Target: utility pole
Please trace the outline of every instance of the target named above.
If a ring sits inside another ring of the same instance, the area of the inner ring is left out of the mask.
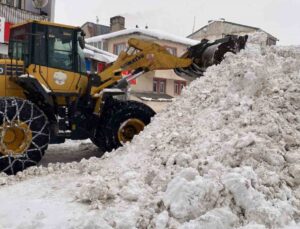
[[[192,34],[195,30],[196,18],[196,17],[197,16],[194,16],[194,20],[193,25]]]

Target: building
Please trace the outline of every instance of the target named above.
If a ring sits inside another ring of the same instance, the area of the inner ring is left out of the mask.
[[[96,36],[105,34],[110,33],[110,26],[103,25],[91,22],[86,22],[85,24],[81,26],[82,30],[85,32],[86,36],[86,38],[88,38]]]
[[[117,56],[113,54],[99,49],[93,46],[86,44],[85,47],[84,52],[86,61],[86,65],[87,71],[92,72],[97,72],[99,73],[103,71],[106,67],[117,59]]]
[[[125,18],[121,16],[115,16],[117,17],[112,17],[110,20],[110,26],[103,25],[96,23],[91,22],[87,22],[81,26],[82,30],[85,32],[86,36],[86,38],[88,38],[105,34],[125,29]]]
[[[55,4],[55,0],[41,0],[40,3],[42,3],[44,7],[40,8],[36,8],[34,4],[35,0],[0,0],[0,56],[5,57],[8,52],[8,48],[9,34],[10,26],[14,24],[21,23],[28,20],[39,20],[54,21]]]
[[[188,36],[188,38],[192,39],[199,40],[199,41],[203,39],[214,40],[221,38],[227,35],[244,35],[253,33],[258,32],[260,32],[264,34],[264,38],[261,42],[261,45],[275,45],[278,40],[278,39],[270,34],[259,28],[235,23],[231,22],[225,21],[225,19],[221,19],[219,20],[215,20],[209,21],[207,25],[204,26],[198,30]]]
[[[154,110],[159,111],[171,102],[173,98],[181,94],[183,87],[190,83],[188,80],[176,75],[173,70],[158,70],[149,72],[141,76],[134,81],[131,82],[131,91],[130,89],[131,98],[145,103],[152,107]],[[127,48],[127,41],[131,38],[137,38],[155,42],[165,47],[172,54],[179,56],[184,53],[189,46],[199,43],[199,41],[197,41],[156,30],[137,28],[125,29],[107,34],[86,39],[87,43],[97,48],[105,50],[114,54],[118,55]],[[116,20],[122,23],[118,28],[124,28],[122,20]],[[116,27],[119,25],[113,25]],[[116,17],[112,18],[116,19]]]

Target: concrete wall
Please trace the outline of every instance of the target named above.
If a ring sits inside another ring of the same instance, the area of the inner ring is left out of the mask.
[[[153,80],[155,73],[156,72],[149,72],[145,74],[136,79],[136,85],[131,85],[132,90],[136,92],[152,92],[153,88]]]

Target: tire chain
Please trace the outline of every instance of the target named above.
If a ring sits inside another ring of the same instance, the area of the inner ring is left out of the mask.
[[[3,115],[1,126],[3,123],[7,123],[11,124],[16,121],[18,122],[22,122],[28,125],[33,135],[29,149],[27,149],[25,153],[18,155],[11,154],[7,155],[0,156],[0,161],[4,159],[8,159],[8,166],[4,168],[0,168],[0,172],[5,172],[10,174],[14,174],[18,171],[15,171],[14,167],[16,163],[21,163],[22,171],[26,168],[28,164],[33,165],[37,165],[38,161],[33,160],[29,157],[28,153],[35,152],[33,151],[38,151],[41,159],[46,148],[47,148],[50,137],[48,130],[48,120],[44,113],[39,108],[29,101],[16,98],[12,97],[9,97],[4,99],[0,99],[0,108],[1,110],[1,100],[5,102],[4,108],[4,112],[0,110],[0,118]],[[34,121],[41,119],[41,118],[45,119],[43,126],[37,130],[32,130],[32,125]],[[22,120],[22,117],[19,117],[25,106],[26,109],[30,105],[30,117],[26,120]],[[45,144],[40,146],[35,140],[40,136],[44,136],[48,137],[48,142]],[[11,120],[8,116],[8,109],[13,106],[16,110],[15,114]],[[3,135],[2,131],[3,127],[0,126],[0,131],[1,143],[3,143]],[[39,115],[34,114],[39,112]]]

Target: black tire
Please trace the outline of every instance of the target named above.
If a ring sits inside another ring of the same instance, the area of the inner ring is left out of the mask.
[[[113,151],[111,150],[116,149],[124,144],[124,142],[120,141],[118,134],[121,126],[129,120],[137,120],[142,123],[146,126],[151,122],[151,118],[155,115],[155,112],[148,106],[142,103],[135,101],[121,101],[113,99],[108,100],[103,108],[103,111],[101,115],[100,122],[98,128],[95,133],[95,138],[92,140],[94,144],[98,146],[103,153]],[[135,135],[139,133],[139,131],[136,131]]]
[[[0,133],[1,139],[7,132],[8,127],[4,128],[5,125],[16,125],[13,123],[22,123],[22,125],[26,125],[28,132],[30,132],[30,138],[28,139],[26,148],[22,151],[17,153],[11,150],[7,151],[7,146],[2,140],[0,143],[0,172],[4,172],[10,175],[22,171],[28,167],[36,165],[40,161],[44,154],[46,149],[47,149],[50,138],[48,120],[46,116],[43,111],[39,109],[36,105],[27,100],[16,98],[7,98],[3,97],[5,98],[0,98]],[[14,135],[14,139],[16,138]]]

